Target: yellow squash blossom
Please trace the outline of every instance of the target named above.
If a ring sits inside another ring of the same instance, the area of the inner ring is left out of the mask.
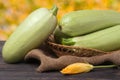
[[[86,63],[76,63],[69,65],[60,72],[63,74],[75,74],[84,72],[88,72],[94,68],[93,65]]]
[[[86,63],[74,63],[72,64],[71,64],[66,67],[60,71],[62,74],[75,74],[87,72],[91,71],[93,68],[107,68],[116,67],[118,65],[113,65],[99,66],[94,66],[90,64]]]

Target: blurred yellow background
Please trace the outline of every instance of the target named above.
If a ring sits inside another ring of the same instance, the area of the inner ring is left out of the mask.
[[[50,9],[52,6],[52,5],[56,4],[57,5],[59,9],[57,17],[59,21],[61,17],[66,13],[71,11],[87,9],[94,9],[103,10],[103,9],[105,10],[110,9],[118,11],[120,11],[120,0],[0,0],[0,40],[4,40],[8,39],[8,38],[10,35],[16,28],[26,17],[29,13],[38,8],[43,7]]]

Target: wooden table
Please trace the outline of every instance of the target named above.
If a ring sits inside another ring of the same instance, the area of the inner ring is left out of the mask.
[[[34,70],[38,67],[38,63],[33,63],[35,64],[23,62],[22,63],[14,64],[8,64],[4,62],[1,55],[1,51],[4,44],[4,41],[0,41],[0,80],[120,80],[120,69],[118,68],[119,69],[114,68],[100,69],[95,69],[92,71],[88,73],[84,73],[75,75],[62,75],[59,71],[55,71],[40,73],[39,73]]]

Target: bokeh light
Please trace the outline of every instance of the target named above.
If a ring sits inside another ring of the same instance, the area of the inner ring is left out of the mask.
[[[29,13],[38,8],[43,7],[50,9],[54,4],[58,6],[59,9],[57,17],[58,18],[58,22],[62,16],[67,13],[72,11],[79,10],[90,9],[105,10],[110,9],[115,10],[119,12],[120,10],[120,0],[0,0],[0,40],[7,40],[8,38],[11,34],[21,22],[25,19],[28,14],[29,16]]]

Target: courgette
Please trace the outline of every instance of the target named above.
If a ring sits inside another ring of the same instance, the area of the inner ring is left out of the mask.
[[[59,25],[60,25],[61,28],[61,32],[69,36],[73,37],[75,36],[79,36],[91,33],[92,32],[94,32],[100,30],[116,25],[120,24],[120,13],[115,11],[109,10],[81,10],[79,11],[75,11],[65,14],[60,21]]]
[[[69,38],[63,38],[61,43],[65,45],[74,46],[82,47],[87,48],[91,48],[100,50],[105,51],[112,51],[120,49],[120,25],[118,25],[108,28],[95,32],[93,32],[93,33],[82,36],[75,37]]]
[[[18,27],[12,34],[7,41],[6,41],[4,46],[3,47],[2,52],[2,56],[5,62],[10,63],[14,63],[19,62],[24,59],[24,56],[31,50],[35,48],[36,48],[41,45],[48,36],[53,32],[57,25],[57,20],[56,16],[58,8],[55,6],[50,10],[49,10],[45,8],[40,8],[32,12]]]

